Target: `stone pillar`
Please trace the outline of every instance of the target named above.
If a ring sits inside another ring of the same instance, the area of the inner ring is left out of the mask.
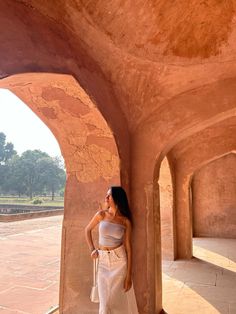
[[[173,228],[174,224],[174,220],[173,197],[173,188],[171,170],[167,158],[163,158],[165,159],[161,162],[159,179],[160,193],[160,204],[161,234],[162,258],[166,260],[175,260],[175,253],[174,232]]]
[[[60,313],[66,314],[89,313],[97,313],[99,305],[91,303],[89,297],[92,284],[92,262],[90,258],[90,254],[85,240],[84,229],[88,222],[98,209],[98,202],[103,200],[108,187],[110,184],[119,183],[114,180],[106,181],[102,178],[97,179],[95,182],[87,183],[80,182],[76,176],[76,173],[69,173],[67,179],[65,197],[65,214],[63,223],[62,240],[61,269],[60,292]]]
[[[133,253],[134,257],[133,264],[133,275],[135,291],[140,314],[159,314],[162,309],[161,257],[160,221],[159,205],[153,201],[157,198],[154,194],[153,183],[154,162],[150,160],[149,150],[144,147],[145,145],[143,141],[137,140],[137,145],[133,144],[131,155],[131,178],[130,182],[131,190],[131,207],[134,219],[133,236]]]
[[[190,259],[192,256],[192,216],[190,208],[190,203],[189,196],[190,198],[189,189],[189,176],[187,176],[181,171],[180,167],[177,167],[175,177],[176,175],[175,190],[175,221],[176,243],[176,259]]]
[[[92,285],[93,273],[93,265],[87,245],[85,237],[85,227],[99,209],[99,203],[103,203],[108,189],[111,185],[120,185],[120,177],[119,160],[117,151],[115,147],[115,142],[108,138],[104,138],[95,137],[93,143],[77,146],[75,153],[65,157],[65,161],[67,170],[67,174],[63,228],[62,235],[61,270],[60,287],[60,314],[98,313],[98,305],[91,302],[89,297]],[[93,233],[95,239],[95,244],[97,247],[97,227]]]

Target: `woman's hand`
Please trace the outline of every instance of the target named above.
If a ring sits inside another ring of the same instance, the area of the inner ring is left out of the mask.
[[[131,288],[132,284],[131,276],[127,275],[124,282],[124,289],[126,293],[130,288]]]
[[[91,258],[94,259],[98,258],[98,251],[99,250],[95,249],[91,252]]]

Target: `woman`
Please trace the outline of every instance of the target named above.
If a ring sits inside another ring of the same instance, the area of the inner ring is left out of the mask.
[[[131,289],[132,283],[131,275],[132,271],[131,237],[132,221],[131,214],[126,194],[122,187],[111,187],[108,191],[105,200],[105,205],[106,209],[98,211],[88,224],[85,230],[86,239],[91,252],[91,258],[94,259],[98,258],[98,288],[100,304],[99,307],[99,314],[137,314],[138,312],[133,289]],[[92,237],[92,231],[99,223],[99,249],[95,248]]]

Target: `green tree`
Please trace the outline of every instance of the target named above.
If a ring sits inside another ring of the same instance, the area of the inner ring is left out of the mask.
[[[16,155],[16,151],[14,149],[14,145],[12,143],[8,142],[6,144],[6,135],[2,132],[0,132],[0,164],[3,165],[11,158],[15,155]]]
[[[8,146],[8,151],[6,150],[4,162],[2,158],[2,165],[0,162],[0,168],[1,184],[0,182],[1,191],[8,193],[17,193],[19,196],[23,194],[28,196],[32,199],[34,195],[39,195],[45,192],[51,193],[53,201],[56,192],[63,188],[65,181],[65,173],[62,162],[59,158],[52,158],[46,153],[39,150],[26,150],[21,156],[13,155],[9,159],[11,147]],[[2,136],[2,142],[4,147],[5,140]]]
[[[40,178],[39,179],[41,186],[44,186],[49,193],[50,191],[52,198],[52,200],[54,200],[55,194],[55,192],[62,188],[64,186],[65,182],[65,173],[64,169],[61,168],[60,161],[58,158],[46,157],[42,158],[38,161],[38,170],[40,174]]]
[[[24,194],[26,194],[27,188],[26,183],[24,179],[25,173],[23,165],[22,167],[21,159],[22,158],[17,155],[15,155],[6,163],[4,172],[5,176],[4,182],[2,185],[2,189],[4,192],[11,193],[17,193],[19,197]]]
[[[8,178],[7,174],[8,172],[7,162],[14,156],[16,156],[16,151],[14,150],[14,146],[12,143],[8,142],[6,144],[6,135],[2,132],[0,132],[0,190],[4,192],[4,191],[6,187],[5,185],[6,181]]]
[[[34,194],[40,193],[42,191],[42,187],[40,179],[41,178],[41,174],[39,170],[39,163],[40,159],[47,157],[48,159],[49,155],[48,154],[39,150],[27,150],[21,155],[20,159],[21,167],[22,171],[24,174],[22,178],[22,182],[26,187],[26,195],[28,195],[32,200]]]

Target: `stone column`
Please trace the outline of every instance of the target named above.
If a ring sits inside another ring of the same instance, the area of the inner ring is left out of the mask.
[[[156,198],[154,194],[153,184],[154,162],[148,148],[145,148],[146,142],[136,138],[132,144],[131,157],[131,178],[130,182],[131,188],[131,207],[134,219],[133,234],[133,253],[134,257],[133,264],[133,272],[134,286],[139,309],[140,313],[145,314],[160,314],[162,307],[161,260],[160,218],[159,205],[153,202]]]
[[[175,220],[176,242],[176,259],[190,259],[192,256],[192,216],[190,208],[190,203],[189,196],[190,198],[189,189],[189,176],[185,175],[181,169],[181,167],[177,167],[175,176],[176,174],[175,194],[174,192],[175,198]]]
[[[162,162],[160,168],[159,182],[160,190],[160,208],[161,230],[161,235],[162,255],[163,259],[168,260],[175,260],[175,248],[174,237],[175,237],[173,228],[174,224],[174,219],[173,214],[174,216],[173,201],[173,186],[171,170],[172,170],[169,164],[169,162],[166,157]]]
[[[59,305],[61,314],[98,313],[98,305],[91,302],[89,297],[92,285],[93,271],[92,273],[93,266],[89,251],[85,237],[85,227],[99,209],[99,203],[103,203],[108,189],[111,185],[119,185],[120,181],[119,172],[120,174],[118,154],[114,147],[114,143],[107,139],[107,144],[105,147],[105,137],[99,142],[99,137],[96,143],[88,145],[79,146],[74,155],[70,155],[70,158],[65,157],[67,169],[67,179],[66,183],[64,217],[62,235],[61,269],[60,288],[60,303]],[[95,240],[95,244],[97,247],[97,227],[93,233]]]
[[[84,229],[87,224],[98,208],[98,200],[103,201],[105,192],[110,184],[114,184],[114,180],[106,181],[102,178],[90,183],[83,183],[78,180],[75,173],[69,173],[67,178],[65,198],[65,214],[63,223],[62,240],[61,269],[60,292],[60,313],[66,314],[89,313],[97,313],[99,305],[91,303],[89,297],[92,284],[92,262],[90,258],[90,254],[85,240]]]

